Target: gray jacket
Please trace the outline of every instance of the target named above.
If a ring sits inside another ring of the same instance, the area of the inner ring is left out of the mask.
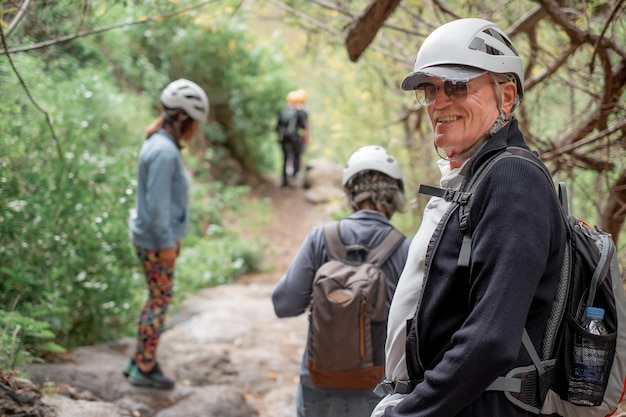
[[[272,296],[272,300],[277,317],[290,317],[297,316],[305,312],[310,303],[314,276],[319,267],[326,261],[327,256],[324,243],[323,226],[318,226],[311,229],[302,244],[298,252],[274,290]],[[383,214],[376,211],[360,210],[342,220],[340,224],[340,234],[345,244],[358,244],[370,247],[375,246],[381,242],[392,226]],[[396,287],[398,279],[406,261],[411,239],[407,238],[381,267],[387,279],[387,300],[389,305]],[[310,381],[307,366],[308,360],[307,353],[308,345],[304,351],[303,359],[301,363],[300,378],[302,384],[312,388],[316,388],[314,384]]]
[[[182,156],[171,135],[166,130],[161,129],[144,141],[140,152],[137,173],[137,187],[136,208],[132,212],[129,220],[130,238],[134,244],[143,248],[156,250],[177,246],[177,242],[185,235],[188,223],[189,187],[188,175],[183,162]]]

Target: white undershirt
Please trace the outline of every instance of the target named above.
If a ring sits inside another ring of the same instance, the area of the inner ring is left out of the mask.
[[[433,232],[448,208],[450,203],[438,197],[431,197],[424,210],[421,224],[410,246],[407,261],[399,280],[390,308],[388,320],[387,338],[385,351],[386,357],[386,373],[385,378],[391,381],[400,381],[409,379],[406,363],[405,345],[406,341],[406,322],[414,316],[416,307],[419,300],[423,282],[426,251]],[[440,182],[440,188],[458,189],[463,179],[459,174],[461,167],[450,170],[449,161],[439,160],[437,164],[442,175]],[[405,394],[392,394],[383,398],[372,413],[371,417],[380,417],[387,406],[394,405],[401,401]]]

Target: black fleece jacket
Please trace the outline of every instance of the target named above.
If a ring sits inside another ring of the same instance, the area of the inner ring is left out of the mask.
[[[566,232],[553,186],[539,167],[522,158],[504,158],[494,165],[473,194],[469,219],[472,232],[471,262],[469,268],[456,266],[462,239],[457,209],[442,221],[439,242],[434,236],[427,257],[426,276],[413,330],[417,335],[417,342],[407,348],[407,364],[423,381],[398,405],[386,409],[384,417],[514,417],[531,415],[507,400],[502,392],[484,391],[498,376],[503,376],[512,368],[532,364],[520,340],[525,326],[538,351],[541,347],[545,325],[555,293],[566,240]],[[465,168],[473,172],[490,156],[508,146],[527,147],[516,121],[512,121],[486,142],[486,144]],[[412,367],[412,361],[417,361],[419,365]]]

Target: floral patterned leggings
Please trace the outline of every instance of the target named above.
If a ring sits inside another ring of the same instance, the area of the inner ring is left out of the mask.
[[[142,264],[148,288],[148,298],[144,304],[138,319],[138,329],[137,350],[134,358],[141,370],[148,373],[156,364],[156,351],[165,323],[167,310],[172,300],[174,270],[161,265],[158,258],[158,251],[136,247],[136,253]]]

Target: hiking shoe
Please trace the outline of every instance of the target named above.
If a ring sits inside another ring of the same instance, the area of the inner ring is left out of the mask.
[[[170,389],[174,388],[175,382],[174,380],[164,375],[161,370],[158,364],[149,372],[146,373],[140,370],[136,365],[131,368],[128,377],[128,379],[131,384],[138,386],[162,389]]]
[[[126,362],[122,371],[122,372],[125,377],[128,377],[130,373],[135,365],[136,364],[134,358],[128,358]]]

